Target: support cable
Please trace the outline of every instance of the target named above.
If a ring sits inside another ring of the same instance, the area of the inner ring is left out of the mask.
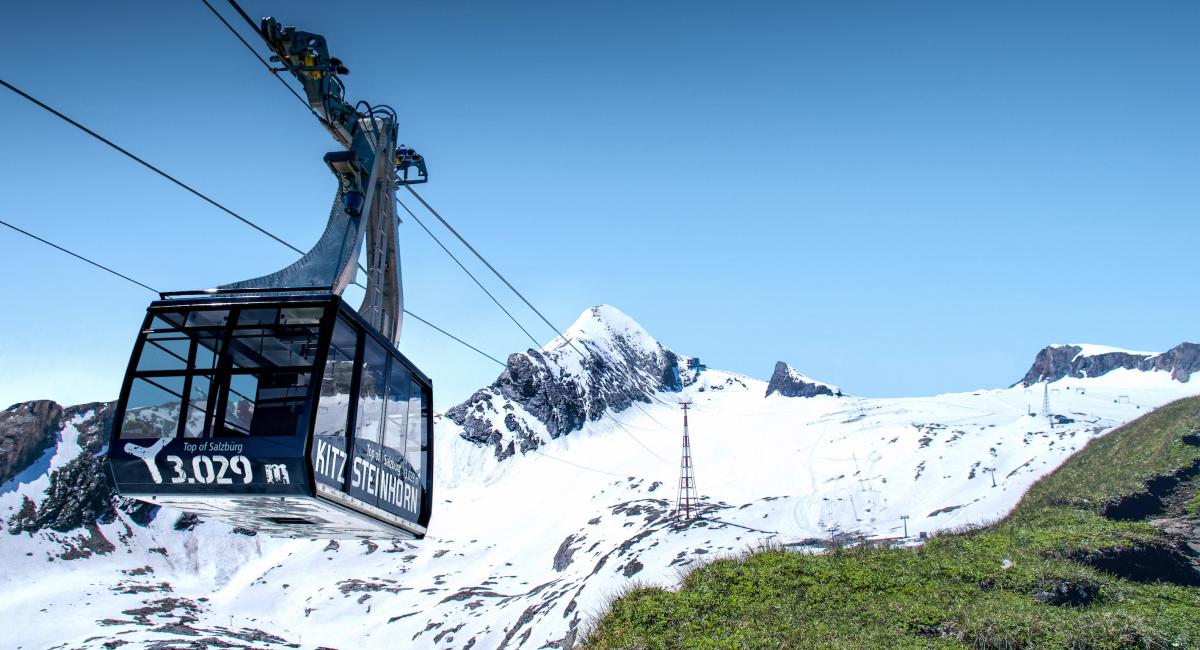
[[[157,294],[161,293],[158,290],[91,259],[7,222],[0,219],[0,224],[41,243],[80,260],[113,275]],[[406,309],[403,312],[444,335],[496,363],[502,366],[507,366],[501,361],[423,318]]]
[[[463,264],[441,241],[406,205],[397,198],[396,201],[438,245],[474,282],[505,314],[532,342],[535,346],[540,347],[540,343],[528,331],[468,269]]]
[[[594,468],[583,465],[541,452],[536,449],[532,449],[531,451],[536,454],[571,466],[601,474],[620,477],[628,476],[628,474],[620,474]]]
[[[87,134],[153,172],[300,255],[304,255],[304,251],[168,173],[3,79],[0,79],[1,85],[37,106]],[[407,189],[448,229],[524,302],[545,323],[582,356],[587,356],[569,339],[550,323],[548,319],[538,310],[439,214],[418,194],[406,184]],[[439,245],[476,283],[529,338],[535,345],[541,347],[539,343],[459,261],[402,202],[403,207]],[[5,222],[0,222],[10,228],[119,277],[156,293],[151,287],[80,255]],[[507,366],[497,359],[410,312],[404,311],[410,315],[500,365]],[[270,67],[246,41],[215,10],[206,0],[201,0],[217,16],[260,61]],[[609,415],[618,426],[648,452],[663,461],[668,462],[651,450],[614,418]],[[280,79],[289,90],[319,119],[315,112],[292,88]],[[229,1],[253,28],[253,23],[234,0]]]
[[[111,141],[71,118],[53,108],[3,79],[0,79],[0,84],[39,107],[96,139],[155,173],[256,230],[299,254],[304,255],[303,251],[250,220],[143,159]]]
[[[154,293],[159,294],[158,290],[86,257],[0,219],[0,224],[41,243],[80,260],[117,277]],[[501,365],[505,365],[500,361],[411,312],[405,309],[405,313],[482,355]],[[614,476],[626,476],[623,474],[619,474],[586,466],[538,451],[534,448],[534,453],[568,465],[594,472]]]
[[[315,118],[323,124],[327,124],[326,120],[320,116],[304,98],[290,84],[277,74],[277,70],[270,65],[249,42],[245,40],[237,30],[212,6],[208,0],[200,0],[213,14],[263,65],[293,96],[304,105]],[[237,3],[230,1],[233,6],[241,16],[251,27],[257,35],[262,36],[260,29],[253,22]]]
[[[508,367],[505,363],[437,326],[406,309],[405,308],[404,313],[412,317],[448,337],[467,347],[481,355],[489,359],[502,367]]]
[[[406,189],[446,228],[465,246],[529,308],[553,331],[565,341],[582,356],[586,356],[560,329],[555,326],[489,262],[421,196],[409,185],[405,185]]]
[[[555,326],[511,283],[469,242],[419,194],[409,185],[405,185],[406,189],[448,230],[469,250],[557,335],[585,359],[591,356],[576,346],[575,342],[566,336],[565,332]],[[638,400],[623,390],[626,397],[644,414],[666,431],[667,427],[642,408]],[[664,405],[669,405],[652,394],[648,398]],[[414,214],[409,210],[410,215]]]
[[[11,224],[4,221],[0,220],[0,225],[3,225],[17,232],[85,262],[93,266],[138,286],[146,289],[156,294],[160,293],[157,290],[147,285],[88,258]]]
[[[458,259],[398,197],[396,201],[420,226],[455,262],[509,317],[533,342],[535,346],[540,346],[538,342],[499,302]],[[479,254],[477,250],[472,246],[417,194],[413,192],[418,199],[444,225],[480,259],[515,293],[532,309],[541,316],[531,304]],[[653,456],[664,463],[670,462],[655,452],[639,439],[622,423],[606,410],[602,413],[636,443]],[[622,388],[619,388],[636,408],[666,431],[666,427],[642,407],[635,398]],[[560,332],[560,337],[569,344],[586,359],[588,355],[575,346],[573,342]],[[554,328],[543,315],[542,320],[549,326]]]

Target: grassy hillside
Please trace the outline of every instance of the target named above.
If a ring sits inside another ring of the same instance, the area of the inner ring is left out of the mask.
[[[814,648],[827,647],[922,648],[1200,648],[1200,589],[1167,582],[1123,578],[1094,568],[1137,566],[1171,576],[1187,574],[1159,561],[1174,551],[1159,531],[1142,521],[1117,521],[1104,517],[1105,507],[1118,498],[1143,491],[1147,480],[1193,464],[1200,456],[1192,435],[1200,426],[1200,398],[1188,398],[1163,407],[1087,445],[1055,472],[1037,483],[1008,518],[978,530],[936,536],[919,549],[850,548],[813,556],[768,548],[737,559],[722,559],[691,572],[676,593],[657,588],[637,588],[615,600],[583,644],[588,648]]]

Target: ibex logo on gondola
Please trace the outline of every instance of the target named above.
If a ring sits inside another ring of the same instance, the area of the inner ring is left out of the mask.
[[[152,445],[148,447],[140,447],[131,443],[125,443],[124,450],[129,454],[139,458],[145,463],[154,482],[161,484],[163,480],[155,462],[155,458],[160,451],[170,442],[170,438],[161,438]]]
[[[290,479],[286,465],[282,464],[266,464],[264,467],[268,484],[275,483],[290,484]]]

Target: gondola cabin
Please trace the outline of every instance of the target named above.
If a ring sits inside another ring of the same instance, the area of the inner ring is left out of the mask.
[[[108,464],[120,494],[226,521],[231,524],[277,536],[342,538],[355,537],[423,538],[431,513],[433,452],[431,381],[335,294],[286,292],[182,294],[151,303],[136,343],[115,414]]]

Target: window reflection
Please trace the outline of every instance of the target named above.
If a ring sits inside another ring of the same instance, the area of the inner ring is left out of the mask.
[[[158,377],[153,379],[139,378],[133,380],[122,425],[122,438],[153,438],[176,437],[182,401],[183,377]]]
[[[360,390],[357,415],[358,439],[378,442],[383,418],[384,396],[386,377],[386,366],[389,354],[374,340],[369,338],[364,343],[364,358],[360,381]]]
[[[427,443],[426,434],[429,414],[426,396],[420,384],[413,380],[410,385],[408,427],[405,448],[405,458],[409,464],[420,476],[424,476],[426,469],[424,465],[425,451]]]
[[[194,438],[201,437],[207,433],[211,425],[207,413],[211,384],[211,377],[202,375],[192,376],[189,395],[186,420],[184,424],[184,437]]]
[[[384,447],[395,451],[402,455],[405,450],[406,426],[406,419],[408,412],[408,402],[410,378],[409,370],[399,363],[393,363],[391,368],[387,392],[383,442]]]
[[[160,437],[246,436],[293,435],[305,429],[308,391],[319,338],[319,321],[325,306],[276,309],[197,309],[155,313],[141,341],[135,376],[132,381],[120,432],[123,438]]]
[[[357,332],[340,318],[336,321],[328,353],[321,384],[316,421],[315,436],[346,436],[346,430],[357,339]]]
[[[286,436],[298,433],[302,430],[310,373],[274,372],[231,374],[226,395],[225,414],[220,436],[250,435],[255,436]]]
[[[235,330],[229,344],[233,366],[239,368],[257,368],[310,366],[314,363],[317,346],[318,330],[314,327],[301,327],[297,328],[260,328]]]

